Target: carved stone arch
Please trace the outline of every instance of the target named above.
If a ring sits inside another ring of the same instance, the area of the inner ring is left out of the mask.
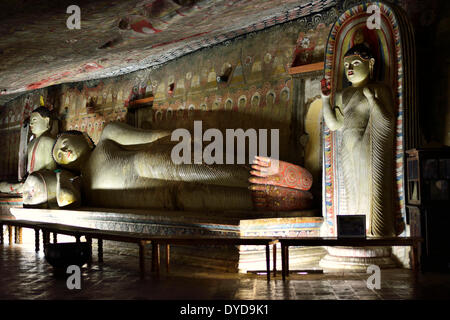
[[[395,101],[396,124],[395,133],[395,199],[397,211],[396,216],[398,222],[405,213],[404,151],[418,144],[419,135],[415,91],[415,47],[412,28],[407,19],[406,14],[402,9],[394,5],[378,1],[354,5],[340,15],[330,31],[325,54],[325,78],[331,82],[332,93],[330,99],[331,105],[334,105],[334,92],[346,86],[343,74],[343,55],[353,44],[355,33],[362,29],[373,38],[375,53],[379,60],[378,66],[382,65],[381,72],[377,73],[377,81],[382,82],[392,88]],[[340,187],[341,179],[336,168],[339,161],[339,154],[335,151],[340,138],[340,131],[330,131],[324,123],[323,133],[324,158],[323,175],[323,210],[327,228],[326,233],[331,236],[336,234],[336,218],[340,202]],[[371,14],[367,13],[367,8],[372,5],[380,6],[381,24],[379,29],[368,30],[366,26],[367,21]],[[349,0],[347,5],[354,2]]]

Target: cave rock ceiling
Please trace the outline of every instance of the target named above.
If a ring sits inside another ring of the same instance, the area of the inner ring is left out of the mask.
[[[158,65],[199,49],[226,41],[233,38],[320,11],[335,4],[334,0],[183,0],[174,1],[168,0],[77,1],[27,0],[2,0],[0,7],[0,59],[0,105],[27,91],[63,83],[115,76]],[[67,13],[67,8],[76,1],[80,9],[81,29],[68,29],[66,22],[74,12]]]

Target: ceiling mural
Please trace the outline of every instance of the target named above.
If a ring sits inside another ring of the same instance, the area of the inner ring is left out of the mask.
[[[21,0],[22,8],[17,4],[1,11],[3,16],[0,23],[0,57],[2,61],[0,65],[0,105],[27,91],[41,88],[56,84],[115,76],[150,67],[156,67],[166,62],[194,51],[233,39],[242,35],[267,28],[271,26],[313,14],[336,5],[336,0],[183,0],[173,1],[169,0],[89,1],[79,1],[81,22],[80,29],[68,29],[66,23],[71,14],[60,3],[58,8],[48,4],[46,0],[38,0],[42,5],[42,10],[26,10],[26,0]],[[10,10],[12,14],[6,15],[5,10]],[[7,0],[2,6],[12,2]]]

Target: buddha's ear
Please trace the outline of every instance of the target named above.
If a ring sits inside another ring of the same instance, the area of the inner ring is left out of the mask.
[[[46,123],[46,127],[49,128],[51,127],[51,123],[50,120],[52,120],[48,117],[45,117],[44,119]]]
[[[372,57],[369,61],[369,74],[370,72],[369,76],[372,81],[374,77],[374,69],[375,59],[373,58]]]

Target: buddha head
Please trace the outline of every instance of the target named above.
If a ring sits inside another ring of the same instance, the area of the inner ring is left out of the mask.
[[[272,108],[275,101],[275,94],[273,92],[269,92],[266,96],[266,103],[267,107],[271,108],[271,106]]]
[[[345,72],[347,79],[351,82],[353,86],[357,86],[361,84],[365,83],[373,77],[373,71],[375,60],[373,55],[368,47],[364,44],[357,44],[350,49],[344,56],[344,64]]]
[[[231,99],[227,99],[226,103],[225,104],[225,110],[232,110],[232,101]]]
[[[238,102],[238,106],[239,110],[241,110],[245,108],[246,104],[246,99],[245,97],[241,97]]]
[[[255,94],[252,98],[251,103],[253,108],[255,108],[259,107],[260,103],[260,98],[259,94]]]
[[[64,167],[70,169],[81,170],[81,165],[88,156],[94,147],[94,144],[90,138],[87,134],[76,130],[64,132],[58,135],[57,139],[53,147],[52,154],[55,162]]]
[[[281,93],[281,100],[284,102],[288,102],[289,100],[289,92],[287,88],[286,88],[282,90]]]
[[[32,133],[37,137],[41,136],[44,133],[50,130],[52,121],[51,111],[46,108],[42,106],[32,112],[30,118],[30,128]]]

